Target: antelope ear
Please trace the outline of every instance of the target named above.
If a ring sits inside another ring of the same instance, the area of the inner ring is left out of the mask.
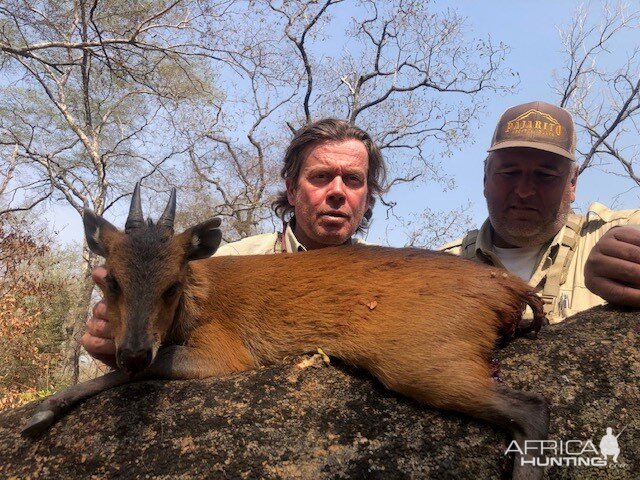
[[[222,234],[219,228],[221,222],[221,218],[213,218],[190,228],[180,235],[185,236],[184,240],[187,242],[186,251],[186,257],[187,261],[197,260],[209,257],[216,252],[220,244],[222,238]]]
[[[117,228],[101,217],[97,215],[91,210],[85,209],[83,213],[83,221],[86,241],[91,251],[105,258],[109,255],[109,248],[113,240],[114,236],[120,233]]]

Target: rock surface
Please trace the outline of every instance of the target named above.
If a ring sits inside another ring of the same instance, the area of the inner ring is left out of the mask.
[[[20,438],[19,430],[34,409],[35,404],[0,413],[0,478],[192,478],[348,478],[387,479],[394,478],[503,478],[511,468],[503,453],[509,442],[502,431],[459,415],[434,411],[391,393],[367,375],[333,362],[328,368],[319,359],[305,356],[275,366],[227,378],[174,382],[152,381],[126,385],[86,401],[35,441]],[[518,339],[497,352],[503,380],[513,387],[542,393],[552,403],[551,440],[591,440],[596,448],[609,426],[615,435],[627,426],[618,439],[621,452],[616,465],[610,459],[607,467],[551,467],[547,471],[548,478],[592,478],[623,479],[640,478],[640,314],[601,306],[541,331],[538,340]]]

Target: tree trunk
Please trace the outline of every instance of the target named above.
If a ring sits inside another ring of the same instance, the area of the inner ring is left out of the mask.
[[[66,339],[61,347],[62,359],[59,371],[60,378],[66,383],[77,384],[80,376],[79,360],[81,352],[80,340],[85,330],[86,321],[91,314],[92,304],[92,293],[95,286],[91,278],[91,272],[95,257],[89,250],[85,242],[83,249],[83,256],[80,279],[82,284],[75,308],[71,311],[68,319],[63,326],[64,334]]]

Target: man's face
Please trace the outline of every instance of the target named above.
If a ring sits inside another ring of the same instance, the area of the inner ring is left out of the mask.
[[[490,220],[495,232],[494,244],[499,247],[525,247],[541,245],[553,238],[565,223],[571,204],[575,199],[577,175],[571,175],[571,164],[569,160],[549,152],[528,148],[510,148],[493,152],[491,162],[485,176],[484,193],[488,207]]]
[[[290,179],[286,184],[289,203],[294,206],[296,222],[294,233],[298,239],[307,249],[311,249],[343,244],[350,239],[357,229],[368,206],[368,189],[367,185],[368,163],[368,153],[364,144],[358,140],[320,142],[310,145],[304,153],[305,157],[302,164],[298,181],[295,186]]]

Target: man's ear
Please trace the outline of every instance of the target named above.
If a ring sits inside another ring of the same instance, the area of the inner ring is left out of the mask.
[[[286,190],[287,194],[287,199],[290,205],[295,206],[295,185],[293,184],[293,180],[289,178],[288,177],[285,181]]]
[[[576,167],[570,183],[570,198],[571,202],[574,202],[576,197],[576,190],[579,172],[579,168]]]
[[[121,233],[118,229],[100,216],[96,215],[92,210],[85,209],[83,213],[83,221],[86,241],[89,247],[92,252],[105,258],[108,256],[110,248],[114,238]]]
[[[191,261],[209,257],[216,252],[221,242],[222,234],[219,228],[221,222],[221,218],[213,218],[188,229],[180,235],[186,244],[186,260]]]

